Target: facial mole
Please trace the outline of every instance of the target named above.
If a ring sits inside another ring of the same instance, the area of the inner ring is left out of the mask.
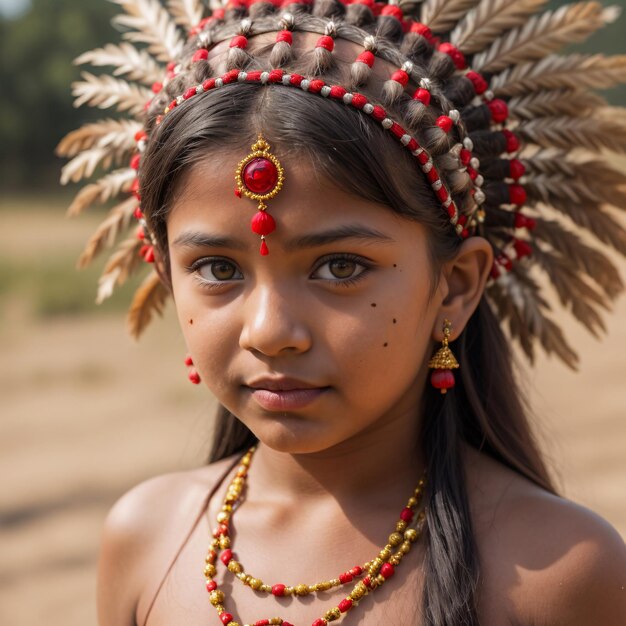
[[[375,308],[377,305],[376,303],[371,303],[371,307]]]
[[[397,324],[397,319],[395,318],[393,318],[393,324]]]
[[[388,347],[388,343],[386,341],[383,345],[383,347]]]
[[[395,268],[397,268],[397,264],[394,263],[393,266]]]
[[[189,319],[189,325],[193,325],[194,321],[193,319]]]

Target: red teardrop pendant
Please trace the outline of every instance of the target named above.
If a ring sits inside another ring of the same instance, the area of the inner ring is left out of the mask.
[[[448,369],[437,369],[432,372],[431,377],[431,384],[436,388],[440,390],[442,394],[446,393],[448,389],[454,387],[455,383],[455,379],[452,370]]]
[[[242,173],[242,179],[243,183],[250,192],[261,195],[269,194],[275,188],[278,181],[278,171],[276,165],[269,159],[262,157],[257,157],[252,159],[244,167]]]

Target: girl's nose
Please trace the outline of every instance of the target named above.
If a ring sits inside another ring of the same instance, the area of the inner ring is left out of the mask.
[[[288,298],[281,294],[274,288],[258,288],[249,294],[243,306],[243,326],[240,338],[240,347],[247,350],[257,352],[267,356],[276,356],[289,353],[304,353],[310,349],[312,342],[310,330],[299,313],[300,305],[295,298]]]

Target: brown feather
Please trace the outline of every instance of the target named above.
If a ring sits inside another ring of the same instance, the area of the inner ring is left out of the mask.
[[[138,338],[142,333],[150,322],[155,314],[162,315],[165,304],[170,294],[166,287],[164,286],[156,272],[152,271],[146,278],[135,293],[128,315],[128,323],[130,332],[133,337]]]
[[[422,4],[421,15],[421,21],[432,29],[435,33],[444,33],[452,29],[461,17],[468,11],[478,4],[482,0],[427,0]]]
[[[132,183],[136,176],[136,172],[130,168],[123,168],[125,169],[116,170],[103,177],[95,183],[83,187],[76,196],[66,213],[70,217],[76,216],[96,202],[100,203],[104,203],[123,192],[129,191]]]
[[[545,91],[512,98],[508,103],[510,119],[531,120],[536,118],[553,116],[558,117],[564,116],[577,117],[588,115],[589,111],[606,105],[606,100],[595,94],[584,91],[566,89]]]
[[[85,104],[103,109],[115,106],[118,111],[127,111],[132,115],[142,114],[146,103],[152,99],[153,95],[151,91],[141,86],[120,79],[116,79],[108,75],[96,76],[87,72],[81,72],[83,80],[72,83],[72,92],[76,99],[73,105],[77,108]]]
[[[585,88],[604,89],[626,82],[626,54],[607,57],[601,54],[593,55],[571,54],[566,56],[550,55],[538,61],[521,63],[493,77],[490,84],[491,88],[498,97],[522,95],[547,89],[581,89]]]
[[[540,59],[566,45],[582,41],[607,23],[616,19],[615,9],[605,9],[599,2],[582,2],[564,6],[553,12],[549,11],[529,19],[524,26],[515,29],[501,36],[485,51],[475,56],[472,62],[473,69],[482,72],[495,73],[514,65],[536,59]]]
[[[85,124],[80,128],[67,134],[60,142],[55,150],[58,157],[75,157],[80,152],[95,147],[101,147],[110,146],[116,149],[127,151],[134,149],[135,145],[134,135],[141,127],[141,123],[130,120],[120,120],[107,119],[96,122]]]
[[[189,31],[197,25],[201,21],[204,10],[203,4],[201,0],[167,0],[167,6],[170,14],[175,20],[175,22]]]

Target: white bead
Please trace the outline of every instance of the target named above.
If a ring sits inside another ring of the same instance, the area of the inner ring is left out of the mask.
[[[197,86],[196,87],[196,94],[198,95],[204,93],[204,88],[202,84],[201,84]]]
[[[353,94],[349,93],[345,93],[347,94],[344,94],[343,99],[344,104],[348,105],[351,104],[353,98]]]
[[[414,64],[412,62],[408,61],[402,65],[402,70],[408,73],[409,74],[411,74],[414,68]]]
[[[424,173],[428,173],[432,170],[433,166],[433,163],[432,159],[429,159],[422,167],[422,169]]]
[[[245,18],[241,20],[240,27],[240,34],[244,35],[244,36],[248,34],[252,26],[252,22],[249,18]]]
[[[215,87],[218,88],[223,86],[223,81],[221,78],[217,78],[215,81]]]
[[[441,180],[438,180],[433,183],[432,182],[432,186],[433,190],[438,191],[442,188],[443,184],[442,184]]]
[[[305,79],[300,82],[300,87],[303,91],[307,91],[310,85],[310,81],[306,79]]]
[[[404,134],[401,138],[400,140],[403,145],[406,146],[411,140],[411,136],[407,134]]]
[[[293,14],[287,12],[282,15],[280,22],[283,27],[283,29],[288,29],[294,25],[295,21]]]
[[[146,147],[146,140],[141,139],[137,144],[137,148],[140,153],[144,152]]]
[[[327,97],[329,96],[331,92],[331,88],[328,86],[326,85],[321,88],[320,92],[323,97]]]
[[[481,189],[476,189],[474,195],[474,200],[475,200],[477,204],[483,204],[486,198],[485,194],[484,193]]]
[[[420,147],[421,148],[418,148],[412,152],[412,155],[417,157],[423,153],[424,153],[424,149]]]
[[[289,85],[291,80],[291,74],[284,74],[282,78],[282,83],[285,85]]]
[[[325,35],[330,36],[335,36],[337,31],[336,25],[333,21],[329,21],[326,25],[324,31]]]
[[[456,225],[458,221],[458,213],[455,209],[454,215],[450,218],[450,221],[452,225]]]
[[[383,128],[388,129],[392,128],[393,122],[390,118],[386,118],[382,120],[381,125],[382,123]]]
[[[237,78],[239,82],[245,82],[245,81],[247,77],[247,73],[243,71],[239,72],[239,73]]]
[[[184,102],[184,99],[182,95],[176,98],[176,101],[177,105],[183,104],[181,103]]]
[[[463,227],[461,224],[457,224],[455,228],[456,232],[459,236],[461,235],[463,231]]]
[[[366,114],[370,114],[373,112],[374,108],[374,106],[370,103],[366,103],[363,107],[363,109],[362,109]]]
[[[424,89],[429,90],[431,89],[431,81],[427,78],[422,78],[419,83],[419,86]]]
[[[268,82],[269,78],[269,72],[262,72],[260,77],[260,81],[262,84],[266,84]]]
[[[489,101],[493,100],[494,96],[494,95],[493,91],[489,90],[484,93],[484,98],[488,101]]]
[[[451,198],[449,197],[443,202],[443,206],[446,208],[448,208],[452,202]]]
[[[473,142],[470,137],[465,137],[463,140],[463,146],[468,150],[471,152],[474,148],[474,146]]]
[[[475,186],[478,187],[482,187],[484,183],[484,178],[482,175],[478,175],[474,181]]]
[[[477,170],[480,166],[480,162],[478,158],[474,157],[472,157],[470,161],[470,165],[473,169]]]
[[[376,38],[373,36],[369,35],[364,38],[363,46],[366,48],[364,49],[375,53],[377,46]]]
[[[454,109],[449,111],[449,115],[448,115],[456,125],[460,120],[460,114],[458,110]]]

